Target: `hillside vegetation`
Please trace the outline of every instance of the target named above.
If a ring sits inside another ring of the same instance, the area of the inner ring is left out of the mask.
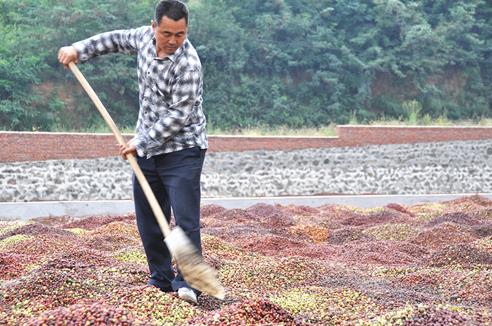
[[[405,120],[417,115],[426,119],[477,120],[492,117],[492,4],[485,0],[425,0],[421,1],[395,0],[363,0],[349,1],[327,0],[256,0],[246,1],[224,0],[189,0],[191,15],[189,38],[198,50],[204,66],[205,78],[205,110],[211,127],[226,130],[250,128],[260,125],[314,128],[335,123],[342,124],[350,121],[367,122],[377,119]],[[150,24],[156,1],[101,0],[1,0],[0,5],[0,130],[84,130],[100,128],[102,120],[69,71],[59,65],[56,58],[58,48],[103,31],[127,28]],[[135,57],[120,55],[112,55],[94,59],[80,68],[121,127],[133,128],[138,110]]]

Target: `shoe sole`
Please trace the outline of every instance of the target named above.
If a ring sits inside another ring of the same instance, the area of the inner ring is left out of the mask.
[[[197,300],[193,297],[187,294],[181,294],[183,295],[178,295],[179,298],[189,303],[196,305],[198,304]]]

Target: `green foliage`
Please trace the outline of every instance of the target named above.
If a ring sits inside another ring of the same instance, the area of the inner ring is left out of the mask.
[[[422,110],[422,106],[418,101],[414,100],[410,101],[407,101],[402,103],[402,107],[403,109],[406,113],[406,118],[409,124],[417,124],[418,121],[420,117],[420,114]]]
[[[395,119],[412,123],[416,121],[431,122],[438,118],[478,120],[492,116],[492,7],[489,0],[427,0],[421,1],[399,0],[359,0],[355,1],[311,0],[188,0],[190,11],[190,39],[200,53],[205,75],[205,110],[211,127],[223,130],[237,130],[259,126],[318,127],[332,123],[367,122],[378,119]],[[58,64],[56,56],[58,48],[107,30],[135,27],[150,23],[156,0],[99,0],[2,0],[0,7],[0,128],[10,130],[101,130],[101,119],[90,101],[70,73]],[[118,124],[126,129],[134,127],[138,112],[138,90],[134,56],[111,55],[93,59],[89,64],[80,65],[82,70]]]

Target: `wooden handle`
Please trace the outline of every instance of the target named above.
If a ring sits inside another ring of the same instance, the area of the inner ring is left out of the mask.
[[[168,223],[156,198],[137,162],[136,157],[131,153],[127,158],[148,201],[159,225],[165,237],[169,235],[171,231]],[[69,63],[69,67],[80,83],[91,99],[109,127],[110,127],[119,144],[125,145],[126,143],[115,123],[98,97],[92,88],[78,68],[73,62]]]

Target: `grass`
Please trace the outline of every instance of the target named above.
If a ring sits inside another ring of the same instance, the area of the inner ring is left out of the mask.
[[[336,124],[331,123],[317,128],[313,127],[311,128],[305,127],[296,129],[286,126],[273,126],[262,125],[255,127],[250,127],[239,129],[223,129],[219,127],[208,125],[207,130],[209,135],[227,135],[250,136],[317,136],[328,137],[337,136],[336,128]],[[405,126],[492,126],[492,118],[488,119],[484,118],[478,121],[468,120],[457,120],[459,121],[450,120],[444,116],[433,119],[426,115],[421,117],[417,114],[410,115],[406,120],[388,119],[382,119],[371,121],[368,123],[361,123],[354,118],[350,120],[348,124],[353,125],[362,124],[366,125]],[[110,128],[103,125],[96,128],[85,129],[83,132],[96,133],[110,133]],[[123,133],[133,133],[134,129],[129,127],[125,127],[120,130]]]
[[[457,120],[459,121],[450,120],[445,117],[440,117],[436,119],[432,119],[427,116],[424,116],[415,123],[411,123],[408,121],[404,121],[392,119],[383,119],[370,122],[369,125],[390,125],[427,126],[492,126],[492,119],[482,119],[478,121],[468,120]]]
[[[336,124],[331,124],[317,128],[301,128],[295,129],[285,126],[262,126],[231,130],[227,130],[215,127],[208,127],[208,131],[209,135],[231,135],[254,136],[337,136]],[[492,126],[492,118],[486,119],[485,118],[478,121],[468,120],[460,120],[456,121],[450,120],[444,116],[433,119],[427,115],[419,116],[418,112],[414,112],[406,120],[388,119],[382,119],[371,121],[368,123],[362,123],[353,118],[349,121],[348,125],[356,125],[361,124],[365,125],[408,126]]]
[[[327,125],[319,127],[312,127],[294,128],[286,126],[276,126],[260,125],[255,127],[251,127],[232,129],[225,129],[212,125],[207,125],[207,131],[210,136],[225,135],[252,136],[315,136],[328,137],[337,136],[336,128],[337,124],[331,123]],[[451,120],[443,116],[433,119],[428,115],[420,116],[418,109],[411,109],[409,116],[405,119],[381,119],[368,122],[359,122],[355,116],[347,123],[350,125],[373,125],[396,126],[492,126],[492,118],[484,118],[478,121],[472,120]],[[110,128],[104,124],[99,125],[81,130],[68,130],[65,128],[55,128],[54,132],[69,132],[100,133],[111,133]],[[120,127],[120,132],[124,134],[134,134],[134,127]]]
[[[227,130],[215,127],[208,127],[208,135],[230,135],[253,136],[336,136],[336,124],[329,124],[329,125],[317,128],[306,128],[308,127],[294,129],[290,127],[286,126],[278,126],[274,127],[266,126],[250,127],[242,129]]]

